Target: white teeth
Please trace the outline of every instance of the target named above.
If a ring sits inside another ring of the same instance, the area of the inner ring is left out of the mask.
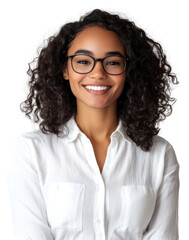
[[[92,90],[96,90],[97,91],[109,89],[109,87],[105,86],[85,86],[85,88]]]

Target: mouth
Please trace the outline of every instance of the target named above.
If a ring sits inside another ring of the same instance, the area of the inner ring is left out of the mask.
[[[82,85],[85,89],[86,91],[94,95],[102,95],[107,93],[111,87],[112,86],[102,85]]]

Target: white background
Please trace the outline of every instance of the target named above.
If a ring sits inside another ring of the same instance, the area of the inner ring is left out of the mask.
[[[37,54],[37,48],[41,46],[44,40],[58,31],[61,26],[67,22],[76,20],[85,13],[95,8],[100,8],[111,12],[122,13],[146,31],[148,36],[159,42],[162,46],[172,67],[173,72],[176,73],[180,84],[176,87],[172,93],[177,99],[172,115],[161,125],[160,135],[167,139],[174,146],[180,166],[180,188],[179,211],[179,218],[180,240],[186,240],[188,237],[189,193],[188,195],[189,171],[189,161],[188,156],[189,146],[189,142],[188,138],[189,134],[189,116],[188,112],[189,96],[189,80],[188,76],[189,62],[189,52],[188,48],[189,40],[188,24],[189,20],[187,1],[159,0],[160,1],[146,0],[103,1],[99,0],[87,1],[83,0],[75,1],[64,1],[56,0],[50,1],[36,0],[28,1],[24,0],[10,1],[8,0],[0,3],[0,30],[1,34],[0,43],[0,81],[1,85],[0,92],[0,109],[1,113],[0,122],[0,151],[0,224],[1,234],[0,239],[12,239],[11,221],[10,214],[8,194],[6,182],[6,175],[7,163],[11,152],[14,147],[14,140],[15,136],[23,132],[29,131],[37,128],[37,126],[31,123],[19,109],[19,105],[26,97],[28,93],[27,85],[28,77],[26,73],[29,64]]]

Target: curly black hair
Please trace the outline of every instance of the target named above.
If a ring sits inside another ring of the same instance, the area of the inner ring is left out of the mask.
[[[125,47],[126,55],[129,59],[126,70],[127,71],[124,89],[117,102],[117,112],[118,116],[122,121],[127,135],[144,151],[149,151],[153,144],[153,136],[157,135],[160,129],[159,122],[163,120],[172,113],[172,106],[177,99],[171,97],[171,84],[179,84],[176,75],[172,73],[171,67],[167,61],[166,56],[163,52],[161,45],[150,38],[146,35],[145,31],[135,25],[135,23],[116,14],[111,14],[98,8],[81,17],[78,21],[67,23],[63,26],[57,34],[48,38],[46,46],[41,49],[39,56],[29,63],[29,68],[27,73],[30,77],[29,84],[30,91],[25,101],[20,104],[21,111],[25,112],[26,116],[30,119],[33,111],[33,119],[35,123],[40,122],[39,127],[43,133],[54,133],[59,137],[61,126],[65,123],[76,113],[77,108],[76,103],[76,99],[72,92],[68,81],[63,78],[62,69],[67,60],[67,54],[70,44],[79,32],[88,27],[93,26],[98,26],[115,32],[119,35],[122,42]],[[35,65],[32,70],[32,64]]]

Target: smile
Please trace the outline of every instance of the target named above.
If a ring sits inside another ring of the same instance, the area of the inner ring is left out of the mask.
[[[109,86],[86,86],[84,87],[90,90],[94,90],[97,91],[106,90],[110,88]]]
[[[87,91],[88,92],[91,94],[96,95],[102,95],[107,93],[111,87],[109,86],[90,86],[86,85],[84,86],[83,86]]]

